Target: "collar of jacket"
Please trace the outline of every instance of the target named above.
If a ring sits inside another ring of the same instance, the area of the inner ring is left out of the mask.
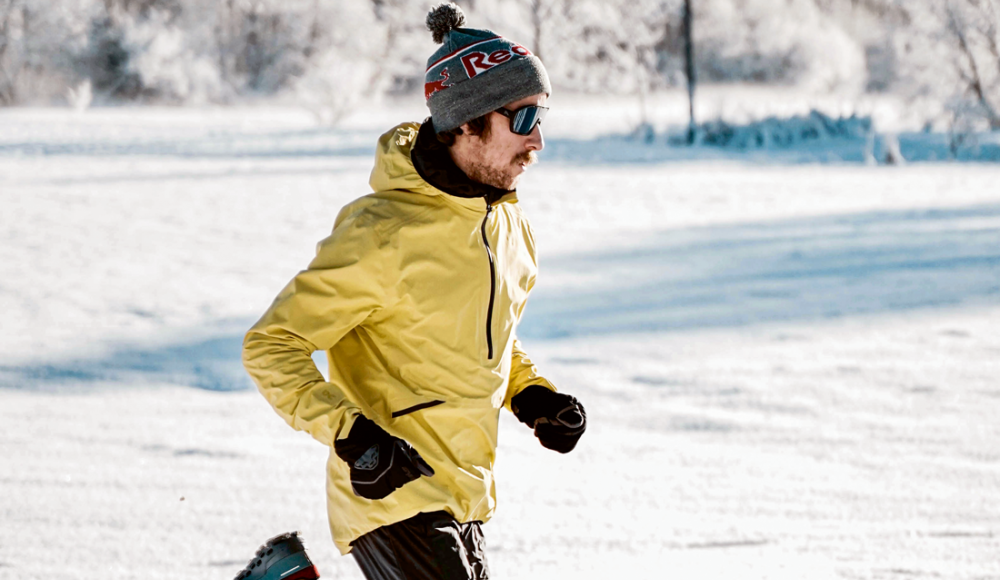
[[[446,146],[438,140],[434,131],[432,122],[429,117],[420,127],[415,143],[410,152],[410,157],[417,172],[422,179],[434,187],[452,196],[469,199],[484,198],[487,204],[493,205],[505,197],[517,193],[498,188],[472,180],[455,164]]]

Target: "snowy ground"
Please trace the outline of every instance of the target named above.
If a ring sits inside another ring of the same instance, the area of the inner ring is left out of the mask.
[[[780,155],[746,156],[710,151],[685,152],[597,137],[584,106],[574,102],[565,116],[551,115],[548,156],[524,180],[520,196],[537,232],[542,274],[521,332],[530,353],[557,384],[585,401],[592,424],[577,451],[564,457],[545,451],[506,414],[502,426],[497,517],[484,528],[496,578],[1000,578],[1000,166],[974,164],[918,164],[889,168],[852,163],[786,163]],[[326,526],[323,477],[326,449],[286,427],[251,388],[238,363],[240,337],[292,274],[305,265],[342,204],[366,192],[374,139],[395,121],[422,117],[418,107],[357,117],[336,131],[319,130],[300,112],[271,110],[0,111],[0,422],[0,579],[232,578],[263,540],[283,530],[301,529],[325,578],[360,578],[351,559],[336,557]]]

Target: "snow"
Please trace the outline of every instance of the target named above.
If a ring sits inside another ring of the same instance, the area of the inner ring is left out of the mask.
[[[587,103],[571,102],[565,119],[553,112],[543,160],[525,176],[519,196],[536,229],[542,272],[520,333],[528,351],[550,379],[585,403],[591,424],[577,451],[562,457],[545,450],[510,415],[503,415],[498,465],[499,512],[485,528],[491,567],[496,578],[1000,578],[1000,385],[1000,168],[991,164],[919,162],[897,167],[870,166],[837,150],[742,152],[674,148],[606,136],[627,114],[619,105],[600,131],[587,124]],[[376,137],[397,121],[423,118],[419,105],[360,113],[337,130],[317,129],[310,114],[291,109],[0,110],[0,310],[5,314],[0,349],[0,578],[231,578],[268,536],[300,528],[324,578],[361,578],[352,559],[337,557],[325,523],[324,447],[287,427],[252,388],[239,365],[239,338],[289,278],[307,263],[341,205],[365,192]],[[912,146],[926,152],[941,136],[912,134]],[[608,108],[592,103],[591,117]]]

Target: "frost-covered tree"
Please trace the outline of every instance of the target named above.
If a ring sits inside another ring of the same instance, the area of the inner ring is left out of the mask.
[[[0,0],[0,105],[71,100],[79,107],[92,86],[95,101],[124,100],[195,103],[266,97],[302,103],[331,123],[358,104],[388,93],[419,93],[426,59],[436,48],[423,24],[427,9],[437,1],[377,0]],[[793,84],[824,92],[832,90],[899,92],[966,119],[980,119],[987,126],[1000,129],[1000,58],[998,54],[998,0],[694,0],[697,76],[704,82],[745,82]],[[472,25],[497,30],[541,55],[558,90],[639,95],[685,82],[682,0],[458,0]]]
[[[24,36],[24,24],[23,7],[15,0],[0,0],[0,104],[7,105],[15,103],[18,99],[18,78],[25,68],[25,61],[23,52]]]
[[[896,30],[908,27],[910,23],[910,16],[905,3],[897,0],[814,0],[822,15],[833,24],[839,27],[859,45],[864,55],[866,79],[863,88],[868,92],[889,92],[897,79],[899,65],[893,39]]]
[[[699,77],[710,82],[747,82],[797,84],[825,91],[832,89],[859,90],[866,78],[863,47],[811,0],[698,0],[693,3],[695,14],[695,43]],[[555,24],[548,35],[551,40],[545,47],[547,63],[556,83],[568,88],[593,92],[616,92],[633,93],[665,86],[678,86],[685,82],[683,23],[683,1],[676,0],[562,0],[553,11]]]
[[[997,0],[911,0],[897,5],[903,16],[893,26],[890,33],[896,66],[895,77],[891,88],[925,109],[940,111],[949,126],[962,125],[967,129],[984,128],[1000,129],[1000,55],[998,33],[1000,14]]]
[[[78,0],[90,4],[86,47],[76,53],[77,68],[92,84],[95,93],[102,99],[180,102],[201,102],[219,100],[222,94],[219,70],[211,59],[210,28],[205,18],[211,11],[205,11],[204,3],[191,0]]]
[[[381,54],[381,49],[371,32],[378,26],[374,10],[370,4],[364,3],[325,5],[316,2],[313,7],[307,52],[309,65],[292,83],[290,88],[296,100],[311,110],[322,124],[333,124],[349,112],[366,95],[372,95],[378,74],[375,54]]]
[[[64,0],[0,0],[0,106],[32,102],[46,102],[62,94],[68,86],[80,80],[73,58],[86,40],[86,5],[84,1]]]
[[[426,29],[425,22],[428,5],[406,0],[372,0],[375,7],[376,26],[363,32],[372,39],[377,50],[371,57],[376,71],[371,87],[372,93],[420,91],[423,86],[423,74],[427,58],[435,49],[430,32]]]
[[[650,86],[662,86],[659,49],[671,18],[675,14],[679,17],[679,0],[580,0],[572,1],[564,0],[552,11],[557,23],[550,31],[552,42],[546,46],[546,63],[555,83],[569,89],[598,93],[639,94],[649,90]]]
[[[961,95],[986,119],[991,129],[1000,131],[1000,4],[995,0],[958,0],[944,4],[944,17],[947,32],[956,54],[953,66],[959,78]]]
[[[705,80],[795,84],[823,91],[838,89],[858,90],[865,80],[864,57],[861,47],[833,21],[823,15],[813,0],[710,0],[695,3],[696,35],[699,72]]]

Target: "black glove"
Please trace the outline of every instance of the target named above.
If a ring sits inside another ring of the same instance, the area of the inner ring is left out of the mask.
[[[586,414],[583,407],[576,398],[562,393],[558,393],[539,385],[533,385],[526,388],[511,399],[511,407],[518,420],[534,429],[534,433],[544,447],[566,454],[573,449],[586,429]]]
[[[422,475],[433,476],[435,472],[408,442],[392,436],[366,417],[359,415],[352,426],[348,437],[335,441],[335,451],[338,456],[350,465],[350,474],[353,491],[358,496],[374,500],[384,498],[405,484],[417,479]]]

